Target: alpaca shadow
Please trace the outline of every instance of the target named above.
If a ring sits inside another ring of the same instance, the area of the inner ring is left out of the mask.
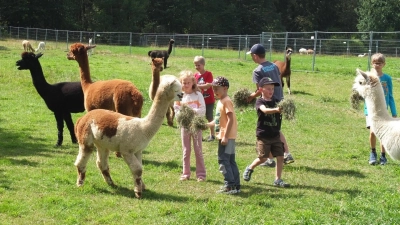
[[[170,170],[173,170],[177,168],[181,168],[181,165],[179,164],[175,161],[162,162],[150,160],[144,160],[143,158],[143,165],[147,165],[149,164],[153,165],[157,167],[164,167]]]
[[[303,91],[297,91],[293,90],[291,91],[292,95],[299,94],[297,95],[302,95],[313,96],[313,94]]]
[[[357,189],[337,189],[330,187],[324,187],[305,185],[294,185],[288,188],[294,189],[317,190],[315,191],[323,192],[327,194],[341,193],[345,193],[353,197],[359,196],[359,195],[363,192]]]
[[[142,199],[151,200],[157,200],[157,201],[161,200],[165,200],[179,202],[186,202],[190,200],[188,197],[179,196],[175,195],[161,193],[155,192],[149,189],[147,189],[142,192]],[[112,187],[112,191],[106,188],[92,187],[99,193],[107,194],[111,195],[115,195],[115,194],[129,198],[131,198],[136,199],[134,190],[133,189],[129,189],[125,187],[117,186]]]
[[[364,178],[367,177],[363,174],[357,171],[353,170],[341,170],[329,169],[325,168],[319,169],[306,166],[300,166],[298,167],[285,167],[285,171],[296,171],[313,172],[318,174],[334,176],[335,177],[341,177],[343,176],[360,178]]]
[[[0,46],[0,51],[10,51],[10,49],[4,46]]]

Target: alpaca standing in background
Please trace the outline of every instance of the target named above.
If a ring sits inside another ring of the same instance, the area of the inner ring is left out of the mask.
[[[149,90],[149,96],[151,100],[154,100],[154,98],[160,83],[160,73],[163,69],[162,64],[163,66],[163,59],[161,58],[154,58],[151,63],[152,67],[152,79]],[[175,113],[173,108],[173,104],[172,102],[166,114],[167,122],[169,126],[173,126],[173,122],[175,115]]]
[[[36,52],[39,50],[44,51],[45,49],[45,42],[39,42],[37,50],[36,48],[35,51]]]
[[[300,54],[307,54],[307,49],[304,48],[300,48],[299,51]]]
[[[145,185],[142,179],[142,153],[161,126],[166,112],[170,104],[174,101],[180,101],[182,97],[182,86],[175,76],[167,75],[162,77],[162,81],[159,86],[152,105],[146,117],[142,118],[135,118],[127,116],[107,110],[100,109],[92,110],[78,120],[76,126],[76,130],[79,146],[79,153],[74,164],[77,169],[77,187],[83,186],[86,175],[86,165],[96,145],[97,151],[97,166],[101,172],[105,181],[111,186],[115,186],[110,174],[108,160],[110,151],[116,151],[120,152],[131,171],[133,177],[135,197],[142,198],[142,193],[145,189]]]
[[[387,109],[386,102],[383,89],[378,76],[375,70],[373,69],[369,72],[364,72],[358,69],[357,70],[357,75],[354,82],[353,86],[353,90],[357,91],[365,100],[365,102],[368,107],[368,115],[371,120],[370,129],[379,139],[386,152],[395,160],[400,160],[400,118],[393,118],[389,113]]]
[[[291,61],[291,55],[293,51],[292,48],[288,47],[286,47],[286,51],[285,62],[280,61],[276,60],[272,62],[278,67],[278,68],[280,72],[280,76],[281,80],[282,88],[284,87],[284,83],[283,79],[285,76],[288,89],[288,94],[291,94],[290,85],[291,67],[290,69]]]
[[[167,61],[172,51],[172,47],[174,43],[174,40],[170,38],[168,50],[152,50],[148,52],[148,57],[149,55],[152,59],[157,58],[163,58],[164,62],[164,67],[166,70],[167,66]]]
[[[307,54],[314,54],[314,50],[312,49],[308,49],[307,52]]]
[[[23,43],[22,44],[25,52],[35,52],[35,51],[31,45],[29,41],[25,40],[21,42]]]
[[[72,143],[77,143],[74,131],[74,125],[72,120],[71,113],[84,112],[84,96],[80,82],[65,82],[53,84],[48,84],[44,77],[41,65],[38,59],[42,56],[42,52],[36,55],[33,53],[24,52],[21,56],[22,59],[16,62],[16,66],[18,66],[18,70],[30,70],[33,84],[39,94],[43,99],[50,110],[53,111],[57,123],[58,135],[56,146],[61,146],[63,142],[63,136],[64,120],[71,136]]]
[[[92,48],[88,50],[87,53],[90,57],[93,52],[95,50]],[[89,38],[88,45],[89,46],[93,46],[92,39],[93,38]]]
[[[365,57],[366,55],[366,53],[362,53],[364,54],[359,54],[358,57]]]

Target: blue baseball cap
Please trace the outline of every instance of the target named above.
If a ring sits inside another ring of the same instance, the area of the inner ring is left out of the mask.
[[[273,84],[275,86],[279,86],[281,85],[277,82],[275,82],[269,77],[265,77],[261,79],[258,84],[259,87],[263,87],[265,85],[269,84]]]
[[[250,51],[249,51],[245,54],[265,54],[265,48],[260,44],[255,44],[251,47]]]

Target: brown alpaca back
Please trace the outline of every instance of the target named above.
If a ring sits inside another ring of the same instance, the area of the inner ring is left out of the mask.
[[[276,60],[273,62],[278,68],[280,72],[281,76],[282,77],[286,77],[291,75],[290,62],[292,60],[288,60],[286,59],[287,61],[285,62]]]

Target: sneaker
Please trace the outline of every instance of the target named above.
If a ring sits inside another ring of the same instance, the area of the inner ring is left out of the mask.
[[[284,157],[284,164],[289,164],[294,162],[294,159],[290,153],[288,154]]]
[[[376,165],[377,163],[377,156],[376,152],[372,152],[370,153],[369,164],[372,165]]]
[[[290,184],[286,183],[281,179],[277,179],[279,180],[275,180],[273,184],[274,186],[279,187],[290,187]]]
[[[205,180],[205,178],[201,177],[197,178],[197,181],[200,182],[204,182]]]
[[[380,158],[380,163],[381,165],[385,165],[387,162],[387,160],[385,156],[381,155]]]
[[[275,163],[274,159],[269,158],[263,163],[259,165],[262,166],[275,167],[276,165],[276,161]]]
[[[251,177],[251,175],[253,172],[253,170],[251,169],[248,168],[250,167],[246,167],[246,168],[243,174],[243,179],[246,181],[250,181]]]
[[[240,193],[240,189],[239,192],[236,188],[232,187],[223,187],[219,190],[215,192],[217,193],[224,194],[233,195],[239,193]]]
[[[207,142],[211,142],[215,140],[215,136],[214,135],[210,135],[207,140]]]
[[[185,176],[182,176],[182,178],[181,176],[179,180],[181,181],[185,181],[189,180],[189,177]]]

